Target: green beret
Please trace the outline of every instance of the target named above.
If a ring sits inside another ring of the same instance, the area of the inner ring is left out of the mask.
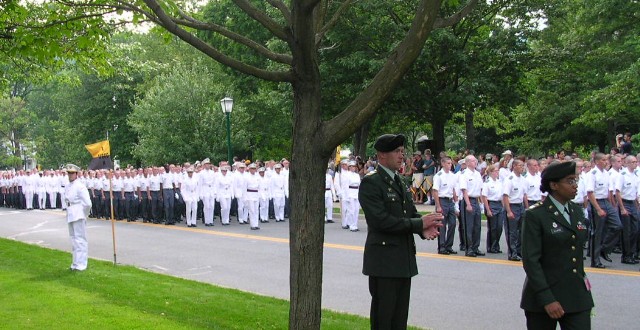
[[[375,142],[374,147],[377,151],[382,152],[389,152],[394,150],[399,147],[404,145],[406,140],[404,135],[400,134],[396,135],[392,134],[384,134],[377,138]]]

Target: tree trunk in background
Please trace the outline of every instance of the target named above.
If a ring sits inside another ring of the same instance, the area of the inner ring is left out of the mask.
[[[364,124],[354,133],[353,142],[354,149],[353,152],[354,155],[359,156],[365,161],[367,157],[367,143],[371,125],[372,120],[369,120]]]

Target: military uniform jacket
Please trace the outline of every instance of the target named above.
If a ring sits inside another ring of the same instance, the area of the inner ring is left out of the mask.
[[[522,246],[523,264],[526,276],[522,294],[521,307],[525,310],[533,312],[544,312],[544,306],[555,301],[559,302],[567,313],[579,312],[591,309],[594,305],[584,270],[583,259],[583,243],[589,238],[582,209],[574,203],[568,203],[570,212],[571,225],[548,197],[545,201],[527,210],[522,229]]]
[[[361,183],[359,191],[359,202],[364,212],[368,228],[368,232],[364,250],[363,274],[369,276],[399,278],[409,278],[418,274],[415,256],[416,250],[413,234],[422,234],[422,223],[421,216],[417,211],[412,201],[411,193],[402,182],[400,186],[384,170],[380,169],[365,176]]]

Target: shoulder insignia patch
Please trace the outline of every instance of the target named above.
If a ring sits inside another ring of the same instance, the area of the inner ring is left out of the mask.
[[[437,174],[438,176],[442,175],[443,172],[438,172]]]
[[[508,179],[511,180],[513,179],[513,175],[511,175],[511,177],[510,175]]]
[[[591,173],[592,174],[594,174],[594,176],[597,172],[598,171],[594,169]]]
[[[538,202],[530,206],[529,209],[534,209],[542,205],[542,204],[541,200],[540,202]]]
[[[364,176],[368,176],[372,175],[377,174],[376,170],[374,170],[369,172]]]

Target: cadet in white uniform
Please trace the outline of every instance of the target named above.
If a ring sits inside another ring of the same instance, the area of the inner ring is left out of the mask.
[[[333,196],[335,193],[335,189],[334,185],[333,178],[330,173],[331,169],[330,166],[327,170],[325,177],[325,197],[324,195],[325,202],[325,208],[326,212],[325,217],[325,221],[328,223],[334,223],[333,218]]]
[[[499,164],[493,164],[487,168],[486,173],[488,174],[488,178],[483,184],[482,192],[483,202],[485,206],[485,213],[487,217],[487,240],[486,238],[487,253],[502,253],[500,246],[500,241],[503,229],[504,216],[505,216],[502,203],[503,197],[503,188],[502,183],[499,179]]]
[[[43,173],[38,173],[38,174],[35,178],[36,192],[38,196],[37,201],[38,199],[38,207],[40,210],[44,210],[46,206],[46,177],[43,177]]]
[[[69,163],[66,167],[69,179],[69,184],[65,186],[64,201],[67,211],[67,218],[69,233],[72,244],[72,252],[73,260],[70,269],[76,271],[82,271],[87,268],[88,260],[88,244],[86,236],[86,219],[92,204],[90,198],[88,191],[84,185],[77,179],[80,167]]]
[[[285,198],[288,193],[288,189],[286,185],[286,180],[285,176],[281,173],[282,167],[280,164],[276,164],[274,167],[275,172],[271,179],[270,184],[270,189],[273,200],[275,217],[276,222],[284,221],[284,216]]]
[[[220,167],[220,172],[221,174],[217,177],[215,189],[216,193],[216,201],[220,202],[221,214],[221,221],[223,226],[229,225],[229,217],[231,206],[231,201],[233,197],[233,180],[232,176],[229,172],[229,166],[225,165]]]
[[[524,215],[524,202],[527,198],[526,192],[527,188],[527,183],[522,176],[524,169],[524,163],[519,160],[514,160],[513,165],[513,172],[503,183],[503,204],[506,215],[508,246],[508,259],[512,261],[522,261],[521,250],[521,246],[520,233],[522,225],[522,219]]]
[[[197,207],[197,203],[199,199],[200,193],[200,184],[198,179],[194,175],[194,168],[190,166],[187,170],[187,178],[184,179],[181,185],[181,193],[185,203],[186,215],[186,219],[187,227],[197,227],[196,223]]]
[[[601,257],[607,261],[611,262],[609,255],[618,238],[618,235],[622,227],[617,209],[612,204],[612,193],[609,187],[610,181],[610,177],[605,169],[607,162],[605,155],[601,153],[597,153],[594,158],[595,166],[593,170],[585,178],[587,195],[592,208],[592,215],[593,219],[592,226],[593,230],[591,246],[591,267],[598,268],[605,268],[601,261]],[[605,223],[609,230],[605,232]]]
[[[455,236],[456,220],[456,210],[455,205],[458,199],[455,190],[457,184],[458,178],[451,170],[452,161],[450,157],[445,157],[440,160],[442,169],[434,176],[432,192],[436,207],[436,213],[441,213],[444,217],[443,222],[443,226],[439,228],[438,245],[438,253],[446,255],[458,253],[452,248]]]
[[[639,262],[636,259],[638,232],[638,224],[640,220],[640,213],[638,209],[638,204],[637,200],[638,194],[638,187],[640,183],[640,178],[636,175],[635,170],[637,167],[637,159],[633,156],[627,156],[625,159],[625,167],[619,173],[615,187],[617,199],[621,217],[621,221],[623,226],[622,233],[622,263],[629,264],[635,264]]]
[[[471,257],[482,256],[485,254],[479,250],[481,227],[481,217],[480,200],[482,184],[482,179],[480,173],[475,170],[477,163],[477,159],[472,155],[465,156],[465,161],[467,168],[460,175],[458,184],[463,196],[464,206],[463,210],[461,206],[461,212],[465,212],[463,219],[464,223],[465,245],[466,256]]]
[[[360,207],[358,196],[359,188],[361,180],[360,176],[357,171],[358,171],[357,163],[353,161],[348,162],[349,170],[347,178],[348,182],[348,189],[346,193],[347,204],[347,208],[346,213],[347,223],[350,231],[355,232],[359,231],[358,226],[358,218]]]
[[[270,192],[269,187],[270,189],[270,182],[269,178],[267,178],[266,174],[266,170],[263,166],[257,170],[260,176],[259,193],[259,212],[260,222],[265,223],[269,222],[269,212]]]
[[[203,211],[205,226],[213,226],[214,216],[214,211],[216,196],[215,187],[216,181],[215,183],[216,177],[215,172],[211,168],[212,166],[209,158],[205,158],[202,162],[204,169],[199,172],[198,176],[200,180],[200,188],[201,198],[203,202]]]
[[[245,180],[246,190],[244,196],[244,205],[248,212],[248,217],[251,228],[251,230],[259,230],[259,216],[258,212],[259,200],[259,195],[260,177],[257,173],[257,168],[256,164],[251,163],[248,168],[249,170],[249,174],[245,176]]]
[[[536,204],[544,199],[542,193],[540,189],[541,182],[541,178],[539,170],[539,165],[537,159],[529,159],[527,162],[527,172],[523,173],[527,187],[525,192],[527,196],[527,200],[525,202],[525,208],[528,208]]]
[[[340,201],[340,207],[342,227],[344,229],[349,229],[349,226],[347,224],[346,210],[347,206],[346,201],[346,196],[348,189],[348,180],[346,179],[348,175],[348,164],[347,160],[342,160],[340,163],[340,170],[336,173],[334,178],[336,193]]]
[[[237,170],[234,173],[234,181],[233,185],[234,189],[234,196],[237,201],[237,219],[240,224],[247,224],[248,211],[246,208],[245,203],[246,185],[245,174],[246,164],[239,162],[236,166]]]

